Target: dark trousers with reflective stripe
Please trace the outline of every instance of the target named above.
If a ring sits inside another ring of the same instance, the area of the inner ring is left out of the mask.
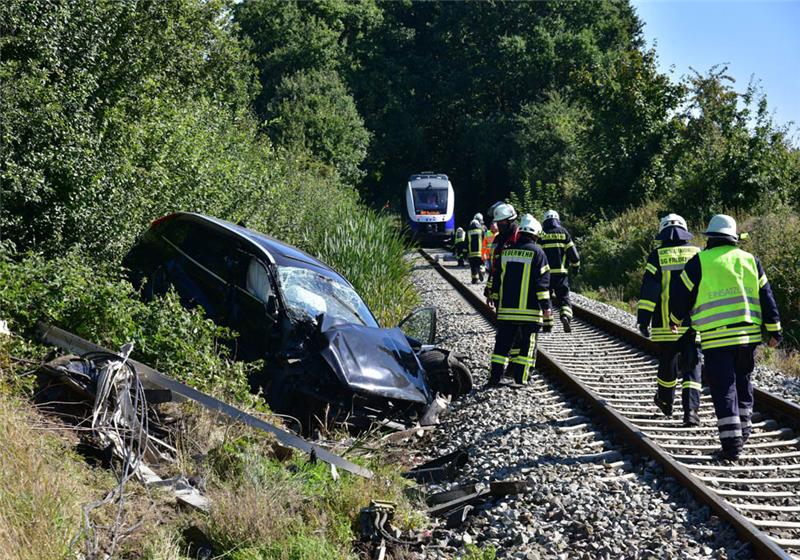
[[[751,382],[751,374],[755,365],[755,344],[749,345],[724,347],[704,350],[705,372],[711,391],[712,398],[718,422],[718,426],[722,448],[738,454],[751,432],[751,420],[753,404],[753,388]]]
[[[551,273],[550,278],[550,289],[556,306],[559,310],[562,316],[566,316],[571,319],[573,315],[570,300],[570,294],[569,279],[567,274]]]
[[[522,323],[505,321],[497,321],[495,344],[491,360],[490,382],[498,383],[508,367],[508,374],[513,376],[516,382],[522,384],[527,383],[529,374],[536,364],[536,338],[541,326],[537,323],[526,322]],[[510,356],[512,345],[519,349],[519,354]]]
[[[698,411],[700,403],[701,379],[701,366],[699,358],[700,349],[696,343],[683,343],[677,342],[659,342],[658,387],[657,391],[659,401],[673,403],[675,389],[678,385],[678,378],[682,377],[682,405],[685,413],[691,410]],[[689,354],[693,354],[694,364],[687,364]]]
[[[473,282],[479,279],[483,282],[484,276],[481,266],[483,262],[480,256],[477,257],[469,257],[469,262],[471,271],[471,275]]]

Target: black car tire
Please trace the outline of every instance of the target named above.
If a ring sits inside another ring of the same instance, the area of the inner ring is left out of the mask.
[[[459,360],[449,352],[438,349],[433,349],[424,352],[419,355],[420,362],[427,374],[432,390],[439,393],[456,397],[464,395],[470,392],[473,386],[473,381],[470,370]]]

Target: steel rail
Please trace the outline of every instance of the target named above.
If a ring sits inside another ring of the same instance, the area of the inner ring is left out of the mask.
[[[589,413],[601,419],[629,444],[659,463],[665,471],[677,480],[694,495],[699,502],[706,505],[720,517],[728,522],[742,539],[752,545],[755,558],[787,560],[793,558],[781,546],[712,490],[664,450],[641,429],[620,413],[606,399],[601,397],[568,370],[555,358],[539,347],[537,351],[537,370],[546,372],[589,405]],[[424,249],[419,249],[420,253],[432,266],[475,310],[492,324],[496,324],[495,313],[477,293],[464,284]],[[573,306],[575,315],[602,330],[606,330],[623,340],[636,340],[634,345],[651,354],[656,349],[652,342],[639,335],[638,339],[629,336],[638,334],[615,322],[596,315],[584,308]],[[784,410],[791,414],[795,409],[791,402],[779,406],[778,410]],[[782,399],[772,395],[768,402]]]
[[[578,304],[572,304],[574,316],[604,331],[612,334],[621,340],[652,355],[656,355],[658,351],[657,343],[628,327],[610,319],[602,316]],[[800,424],[800,405],[758,388],[754,388],[754,409],[775,414],[796,425]]]

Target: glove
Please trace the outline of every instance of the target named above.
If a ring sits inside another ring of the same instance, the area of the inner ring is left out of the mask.
[[[573,276],[578,276],[580,272],[581,268],[579,264],[578,266],[576,266],[572,267],[572,271],[571,271]]]
[[[542,327],[542,332],[545,333],[551,333],[553,328],[553,325],[551,324],[544,324]]]
[[[650,325],[638,325],[639,331],[645,338],[650,338],[651,334],[651,330]]]

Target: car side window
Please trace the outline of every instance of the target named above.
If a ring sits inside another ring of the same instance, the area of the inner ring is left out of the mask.
[[[264,264],[255,258],[251,258],[248,265],[246,277],[246,288],[248,292],[260,301],[264,303],[268,303],[269,297],[273,294],[268,271]]]
[[[195,223],[178,222],[174,230],[167,231],[165,236],[189,257],[224,281],[228,282],[236,254],[236,242],[222,233]]]

